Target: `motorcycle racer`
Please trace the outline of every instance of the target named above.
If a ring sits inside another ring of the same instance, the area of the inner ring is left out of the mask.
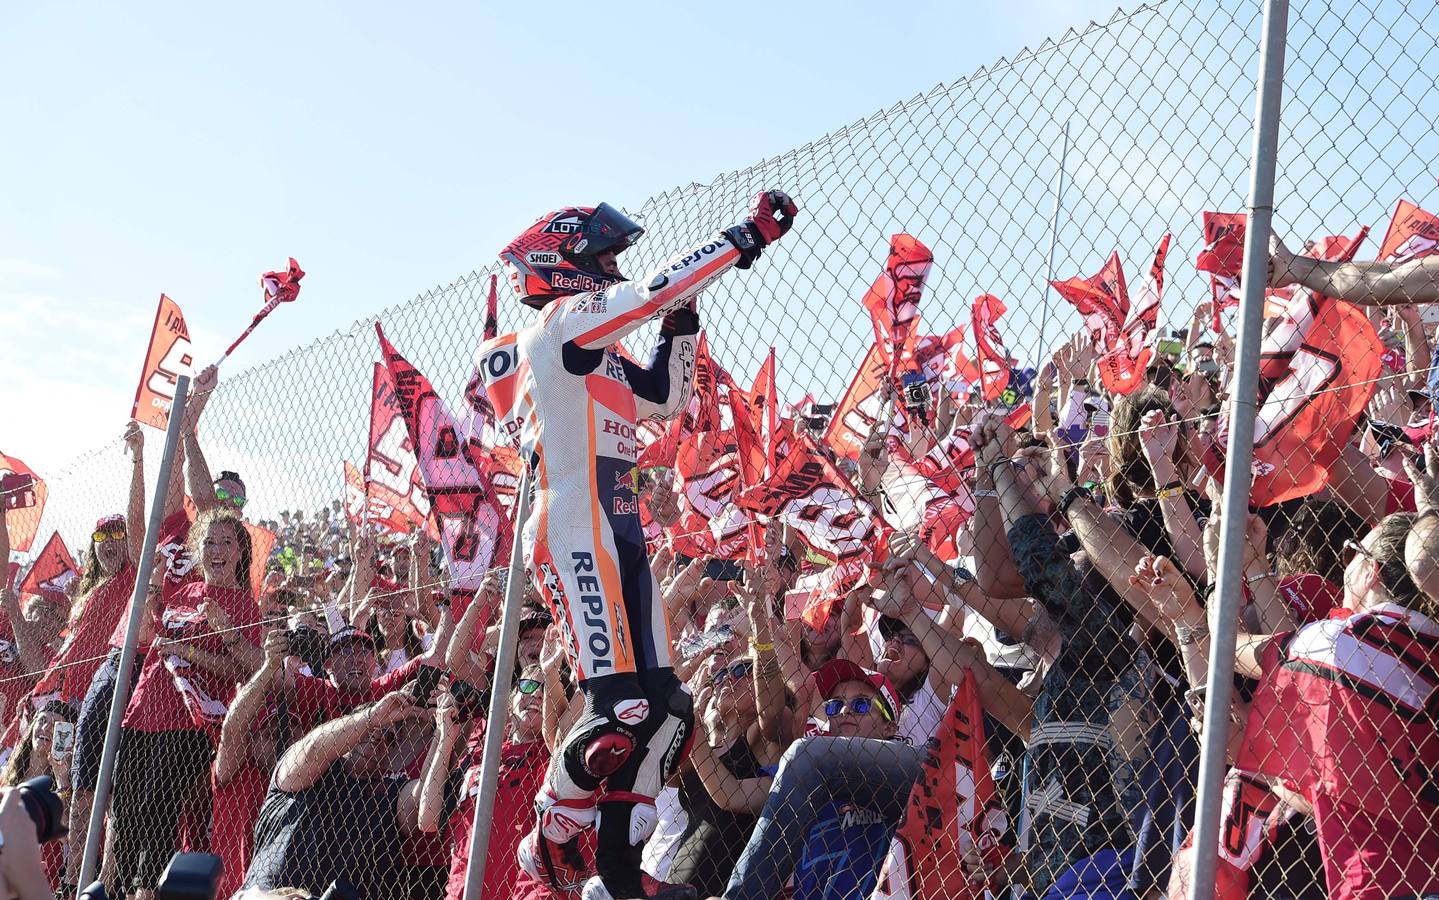
[[[520,535],[527,565],[562,631],[565,650],[585,699],[585,711],[557,748],[537,800],[538,825],[520,846],[520,864],[561,891],[579,889],[584,900],[645,897],[693,897],[692,887],[661,885],[648,894],[640,872],[641,848],[657,823],[654,798],[687,753],[693,725],[693,699],[673,674],[667,623],[647,556],[631,474],[638,455],[636,423],[640,418],[666,420],[683,409],[690,393],[699,327],[695,297],[730,267],[749,269],[765,247],[789,231],[798,208],[784,192],[768,191],[756,196],[749,218],[681,252],[640,281],[625,280],[615,258],[643,234],[643,229],[611,206],[571,207],[546,214],[499,254],[518,296],[541,314],[529,327],[482,344],[477,363],[502,437],[517,445],[529,469],[532,512]],[[617,342],[655,318],[661,319],[658,344],[647,366],[625,356]],[[595,876],[585,880],[578,835],[596,827]]]

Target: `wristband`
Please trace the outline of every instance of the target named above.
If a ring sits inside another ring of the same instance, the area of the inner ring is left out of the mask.
[[[1184,494],[1184,485],[1180,482],[1176,481],[1160,489],[1156,495],[1160,501]]]
[[[975,489],[973,492],[973,496],[977,498],[998,498],[998,491],[991,489]]]
[[[1244,584],[1250,584],[1263,579],[1272,577],[1276,577],[1278,573],[1274,571],[1267,571],[1249,575],[1244,577]]]
[[[992,479],[997,469],[1002,466],[1008,466],[1012,468],[1014,464],[1012,459],[1008,458],[1002,458],[990,463],[986,466],[986,470],[989,474]]]
[[[1184,646],[1193,645],[1209,634],[1209,628],[1207,622],[1193,627],[1186,626],[1176,622],[1174,625],[1177,644]]]
[[[862,486],[858,489],[858,493],[862,496],[867,497],[874,497],[883,494],[883,486],[881,485],[871,490],[867,490]]]
[[[757,652],[761,653],[766,652],[773,652],[775,648],[775,644],[771,641],[767,642],[757,642],[752,639],[749,642],[751,647]]]
[[[1058,512],[1063,516],[1067,516],[1070,508],[1077,498],[1083,497],[1093,502],[1093,493],[1087,488],[1080,485],[1072,485],[1061,493],[1057,506]]]

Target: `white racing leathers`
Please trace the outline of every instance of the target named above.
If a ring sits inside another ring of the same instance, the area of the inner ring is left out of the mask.
[[[551,853],[599,821],[596,869],[616,896],[638,896],[640,848],[655,826],[654,797],[687,752],[693,723],[692,699],[673,674],[668,629],[657,585],[649,567],[634,488],[638,419],[668,419],[685,407],[691,388],[699,326],[692,302],[697,293],[740,259],[729,240],[718,234],[672,259],[649,277],[551,302],[528,328],[484,343],[476,357],[501,437],[517,445],[530,470],[533,512],[522,532],[525,559],[562,632],[567,655],[585,696],[586,710],[558,748],[537,802],[541,840],[527,841],[521,862],[555,881]],[[663,316],[659,341],[647,366],[623,356],[617,342],[649,321]]]

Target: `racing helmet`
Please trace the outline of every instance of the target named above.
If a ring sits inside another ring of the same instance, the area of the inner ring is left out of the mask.
[[[527,306],[539,308],[560,297],[601,290],[621,279],[602,271],[597,256],[608,251],[622,252],[644,233],[644,229],[613,207],[601,202],[597,207],[568,207],[544,215],[502,250],[499,256],[516,293]]]

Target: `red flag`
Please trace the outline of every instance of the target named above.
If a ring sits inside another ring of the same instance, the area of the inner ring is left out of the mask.
[[[263,290],[264,303],[260,311],[256,313],[249,325],[228,347],[218,362],[223,362],[255,329],[280,303],[291,302],[297,299],[300,288],[299,283],[305,274],[292,256],[288,261],[286,270],[278,272],[267,272],[258,277]]]
[[[737,501],[740,509],[780,520],[794,528],[811,552],[837,561],[833,567],[802,580],[809,593],[805,603],[805,619],[819,629],[833,608],[865,575],[866,566],[875,559],[875,550],[882,542],[882,523],[873,507],[855,496],[846,477],[820,452],[808,434],[797,434],[776,472],[763,483],[741,491]]]
[[[57,531],[49,539],[37,557],[19,589],[22,594],[38,595],[54,602],[67,603],[66,589],[71,580],[79,576],[79,569]]]
[[[1129,308],[1129,302],[1124,274],[1117,251],[1114,251],[1101,272],[1087,278],[1073,277],[1064,281],[1050,281],[1051,286],[1078,310],[1090,335],[1092,345],[1102,352],[1107,352],[1117,345]]]
[[[972,876],[967,866],[958,863],[973,847],[992,869],[1000,866],[1006,851],[1000,842],[1010,827],[993,779],[985,750],[982,710],[972,674],[966,673],[926,749],[926,757],[908,800],[908,810],[894,840],[901,853],[890,852],[875,896],[916,900],[979,900],[987,895],[984,880]]]
[[[488,568],[507,559],[513,530],[490,482],[483,450],[474,441],[460,441],[458,425],[425,377],[387,341],[378,322],[376,329],[385,361],[394,380],[401,415],[418,457],[420,474],[439,525],[453,590],[470,595],[477,589]]]
[[[933,263],[933,254],[922,242],[905,232],[891,236],[890,248],[883,273],[877,277],[863,299],[863,304],[871,315],[876,345],[886,349],[889,374],[896,374],[902,360],[911,354],[919,317],[919,302],[926,279]]]
[[[972,384],[980,379],[977,365],[966,354],[964,348],[965,327],[959,324],[944,335],[924,335],[916,339],[913,357],[934,391],[944,390],[962,398],[967,398]]]
[[[193,371],[193,354],[187,326],[182,312],[174,301],[161,294],[149,344],[131,415],[138,422],[163,430],[167,427],[169,412],[174,396],[177,378],[181,375],[191,375]]]
[[[840,402],[835,409],[824,436],[824,440],[838,456],[857,460],[859,452],[883,410],[883,389],[887,378],[885,349],[879,344],[872,344]]]
[[[372,389],[368,451],[363,467],[365,495],[368,499],[370,520],[392,532],[407,533],[426,523],[431,507],[420,474],[417,455],[408,427],[401,412],[401,403],[390,368],[377,362],[372,371]]]
[[[776,363],[775,348],[771,346],[765,360],[756,376],[750,395],[750,406],[756,422],[756,432],[765,451],[767,465],[771,470],[775,464],[778,424],[778,404],[776,378]]]
[[[1200,252],[1196,260],[1196,269],[1217,275],[1238,278],[1242,268],[1244,234],[1247,215],[1243,213],[1220,213],[1205,211],[1203,215],[1203,223],[1205,246]]]
[[[358,527],[363,524],[368,517],[369,499],[366,494],[364,480],[358,468],[347,460],[342,460],[344,491],[344,506],[346,517],[351,524]]]
[[[498,332],[497,274],[492,274],[490,280],[485,319],[483,325],[483,340],[488,340],[495,337]]]
[[[1439,218],[1427,212],[1406,200],[1400,199],[1379,251],[1379,260],[1400,263],[1430,255],[1439,249]]]
[[[275,532],[245,521],[244,526],[251,539],[252,558],[250,577],[252,594],[258,601],[263,595],[263,585],[265,577],[265,568],[277,539]]]
[[[876,512],[870,505],[854,495],[848,480],[814,444],[810,436],[801,434],[793,443],[792,449],[772,476],[760,484],[746,488],[737,496],[740,508],[765,516],[777,517],[794,527],[808,546],[817,553],[841,562],[869,557],[876,533]]]
[[[12,552],[23,553],[31,548],[43,513],[48,493],[47,485],[27,465],[17,458],[7,456],[0,451],[0,478],[11,474],[30,475],[33,479],[34,504],[28,507],[8,510],[6,525]]]
[[[1266,506],[1315,493],[1327,484],[1329,470],[1349,440],[1358,417],[1373,394],[1383,347],[1365,313],[1350,304],[1310,294],[1294,298],[1286,315],[1266,335],[1261,350],[1260,408],[1256,416],[1251,505]]]
[[[1115,394],[1130,394],[1143,383],[1142,375],[1153,354],[1163,283],[1164,267],[1171,235],[1165,234],[1160,243],[1136,304],[1128,310],[1126,321],[1116,340],[1098,360],[1098,368],[1105,387]],[[1119,285],[1123,291],[1122,272]],[[1118,268],[1117,253],[1113,261]]]
[[[735,509],[734,502],[741,475],[738,444],[733,431],[705,431],[689,436],[679,443],[674,462],[677,492],[681,510],[680,518],[668,531],[676,551],[687,556],[710,556],[727,559],[743,558],[749,541],[747,526],[751,518]]]
[[[975,298],[972,310],[972,329],[976,343],[977,359],[983,400],[990,401],[998,399],[1008,385],[1010,374],[1009,355],[997,328],[997,321],[1008,310],[1000,299],[990,294],[984,294]]]

